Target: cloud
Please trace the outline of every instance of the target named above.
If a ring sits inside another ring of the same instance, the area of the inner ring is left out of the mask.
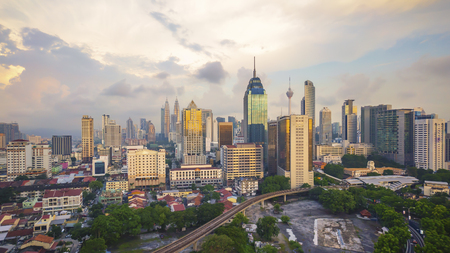
[[[160,85],[150,85],[152,86],[145,85],[141,85],[134,90],[133,91],[134,94],[139,94],[144,93],[150,94],[154,96],[167,96],[172,95],[175,93],[175,89],[169,82],[165,81]]]
[[[160,61],[156,63],[156,67],[160,70],[164,72],[167,72],[171,74],[176,75],[184,74],[186,73],[185,68],[183,65],[179,65],[178,63],[180,60],[178,57],[172,56],[167,59],[168,60],[162,61]]]
[[[108,96],[130,97],[134,96],[133,95],[132,92],[131,85],[127,83],[125,79],[122,80],[113,84],[109,87],[103,90],[102,94]]]
[[[159,79],[166,79],[169,75],[170,77],[170,74],[164,71],[162,72],[160,72],[154,75],[154,77],[158,78]]]
[[[211,83],[215,83],[220,84],[223,79],[225,79],[228,74],[227,73],[224,69],[221,63],[217,61],[218,62],[210,62],[206,63],[203,67],[198,70],[196,75],[194,76],[198,78],[198,79],[202,79],[206,80]]]
[[[337,103],[336,98],[333,94],[332,96],[318,96],[316,101],[318,102],[316,103],[326,106],[331,106],[336,104]]]
[[[177,95],[180,96],[181,96],[185,93],[185,89],[184,86],[180,86],[182,87],[177,87],[176,92],[177,90]]]
[[[398,96],[403,99],[411,99],[415,97],[417,95],[416,92],[412,91],[400,91],[402,92],[398,92],[397,95]]]
[[[170,20],[165,14],[158,12],[151,12],[150,15],[164,26],[171,31],[176,34],[179,28],[180,30],[181,26],[170,21]]]
[[[223,39],[225,40],[220,41],[220,44],[223,46],[235,46],[236,44],[236,42],[232,40],[227,39]]]
[[[12,65],[0,64],[0,89],[4,89],[7,85],[10,85],[15,82],[19,82],[20,80],[20,76],[25,69],[24,67],[18,65],[16,66]]]
[[[339,100],[350,99],[359,99],[363,98],[367,102],[371,102],[372,98],[376,96],[376,92],[386,83],[385,79],[378,77],[373,80],[365,74],[359,74],[351,75],[347,73],[339,76],[338,79],[342,84],[338,89],[336,93]]]
[[[24,28],[23,30],[22,28],[23,45],[35,49],[50,49],[55,46],[63,46],[67,45],[66,43],[59,38],[42,32],[37,29],[33,28]]]
[[[435,57],[425,56],[421,57],[418,61],[414,62],[411,66],[405,69],[398,71],[398,76],[402,79],[406,81],[410,81],[412,80],[425,82],[425,81],[438,79],[439,84],[443,84],[448,85],[448,80],[450,80],[450,55],[440,57]]]

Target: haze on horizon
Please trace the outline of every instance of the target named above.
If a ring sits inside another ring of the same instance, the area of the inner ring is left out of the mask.
[[[332,112],[333,122],[341,120],[341,105],[345,99],[354,99],[360,116],[360,105],[392,104],[393,108],[406,108],[421,107],[428,113],[435,113],[446,120],[450,120],[449,102],[450,86],[450,1],[395,0],[347,1],[243,1],[116,1],[2,1],[0,5],[0,122],[19,122],[21,132],[49,137],[53,134],[81,135],[81,116],[86,115],[94,116],[95,128],[100,129],[101,114],[108,114],[123,127],[130,116],[136,124],[141,117],[152,121],[158,133],[160,129],[160,109],[168,97],[172,113],[176,96],[184,109],[192,99],[201,108],[213,109],[214,117],[235,116],[238,120],[242,119],[244,92],[253,71],[253,56],[256,56],[256,74],[261,78],[268,95],[268,112],[271,119],[287,112],[288,101],[285,95],[290,77],[293,92],[292,113],[299,113],[304,81],[311,80],[316,88],[316,119],[322,107],[327,106]]]

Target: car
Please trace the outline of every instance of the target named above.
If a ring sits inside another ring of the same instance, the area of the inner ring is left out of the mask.
[[[413,244],[417,244],[417,241],[414,239],[412,242]]]
[[[67,234],[65,238],[71,238],[71,234],[68,234],[68,236]]]

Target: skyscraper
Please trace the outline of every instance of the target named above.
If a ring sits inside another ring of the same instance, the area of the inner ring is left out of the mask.
[[[187,108],[183,109],[182,118],[183,116],[182,125],[182,136],[183,162],[185,165],[200,164],[206,164],[205,147],[204,133],[202,121],[202,110],[197,107],[193,100]]]
[[[403,165],[413,166],[414,162],[413,156],[414,148],[414,111],[411,109],[397,109],[393,110],[381,111],[377,118],[377,144],[376,146],[379,153],[387,158],[395,161]]]
[[[264,150],[264,157],[265,165],[267,162],[267,140],[268,128],[267,123],[268,119],[267,112],[267,95],[259,77],[256,76],[256,67],[254,66],[253,76],[250,80],[244,95],[244,121],[242,129],[244,136],[244,141],[250,143],[255,143],[263,146]]]
[[[214,131],[218,131],[218,128],[216,129],[213,128],[213,120],[212,122],[213,117],[213,113],[211,109],[201,109],[202,113],[202,119],[203,129],[205,137],[205,151],[209,152],[211,149],[211,144],[214,132]]]
[[[348,99],[343,103],[342,110],[342,140],[347,140],[351,143],[356,143],[357,141],[357,107],[353,105],[354,100],[352,99]]]
[[[130,117],[127,121],[127,128],[126,126],[127,133],[126,138],[129,139],[134,139],[136,138],[135,127],[131,118]]]
[[[7,146],[7,181],[14,181],[17,176],[26,174],[28,167],[32,167],[32,145],[26,140],[16,140],[10,142]]]
[[[144,118],[140,118],[140,129],[146,132],[147,132],[148,127],[147,124],[147,120]]]
[[[278,125],[277,130],[278,134],[277,155],[277,174],[283,176],[290,178],[291,189],[301,187],[305,182],[311,186],[314,186],[313,171],[313,155],[312,151],[313,147],[313,122],[312,118],[306,115],[292,115],[286,116],[278,117]]]
[[[332,125],[332,139],[334,140],[335,138],[339,138],[340,134],[340,127],[339,122],[333,122]]]
[[[309,116],[313,121],[312,120],[313,130],[313,144],[312,142],[313,148],[313,154],[315,153],[316,135],[316,131],[315,110],[315,88],[313,84],[314,83],[309,80],[305,80],[304,91],[304,109],[305,115]]]
[[[164,120],[165,118],[164,125],[164,137],[167,138],[168,138],[170,130],[170,112],[169,103],[166,97],[166,100],[164,110]]]
[[[120,147],[122,142],[121,137],[122,129],[121,131],[121,126],[117,124],[114,120],[109,120],[108,124],[105,127],[105,141],[104,145],[107,147]]]
[[[233,124],[230,122],[219,122],[219,148],[223,147],[221,146],[224,145],[233,145]]]
[[[233,130],[237,129],[237,122],[235,117],[233,116],[228,116],[228,122],[232,122],[233,124]]]
[[[328,107],[324,107],[320,112],[319,119],[319,144],[323,145],[323,144],[327,145],[331,145],[332,141],[332,136],[331,115],[331,111]]]
[[[278,122],[274,120],[268,122],[268,172],[269,176],[272,176],[277,175],[277,126]]]
[[[165,134],[165,108],[163,108],[165,107],[161,108],[161,138],[164,138]]]
[[[305,115],[305,97],[303,97],[301,101],[301,115]]]
[[[110,115],[107,115],[103,114],[102,117],[102,137],[101,135],[102,140],[102,144],[104,144],[104,139],[105,127],[106,125],[109,121]]]
[[[257,145],[253,143],[242,143],[234,145],[224,145],[221,149],[221,162],[224,174],[224,182],[228,185],[234,185],[234,178],[247,177],[263,178],[264,169],[263,160],[263,149],[261,145]],[[220,124],[230,124],[228,122]]]
[[[71,155],[72,151],[72,136],[70,135],[65,135],[61,136],[53,135],[52,138],[52,155],[63,155],[63,156],[67,155]]]
[[[445,168],[445,123],[444,119],[432,118],[434,119],[416,119],[414,123],[414,157],[415,167],[425,169],[425,170],[430,169],[434,171]]]
[[[155,143],[156,141],[156,136],[155,127],[151,121],[148,121],[147,126],[148,124],[148,129],[147,134],[148,142]]]
[[[377,122],[377,118],[379,113],[383,111],[390,110],[392,109],[392,105],[381,105],[383,104],[376,106],[367,106],[361,107],[361,122],[360,126],[361,130],[361,142],[364,143],[370,143],[376,146],[376,140]]]
[[[0,123],[0,133],[3,133],[5,136],[5,141],[6,145],[11,141],[18,139],[22,139],[22,135],[20,131],[19,130],[19,125],[16,123]]]
[[[176,127],[176,123],[179,122],[180,122],[180,110],[179,103],[177,97],[176,98],[174,106],[174,113],[176,116],[176,122],[174,124]]]
[[[94,155],[94,122],[93,118],[89,117],[88,115],[84,115],[82,118],[82,158],[84,163],[90,163],[92,162],[92,158]]]
[[[4,133],[0,133],[0,147],[1,149],[6,148],[6,137]]]
[[[294,93],[291,89],[290,84],[290,77],[289,79],[289,87],[287,92],[286,93],[287,96],[289,101],[288,108],[288,115],[291,115],[291,99]]]
[[[170,132],[176,132],[176,131],[177,115],[175,114],[171,114],[170,123]]]

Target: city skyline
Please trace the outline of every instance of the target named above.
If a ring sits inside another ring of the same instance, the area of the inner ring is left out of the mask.
[[[22,132],[50,137],[55,134],[81,135],[79,117],[88,114],[95,118],[95,129],[101,129],[101,114],[111,114],[122,127],[129,116],[136,121],[142,117],[153,121],[159,133],[159,110],[166,97],[172,104],[176,97],[183,106],[193,100],[212,110],[216,116],[235,116],[238,120],[242,119],[242,95],[251,75],[251,57],[256,56],[258,60],[258,72],[268,94],[268,118],[273,120],[283,112],[287,112],[288,102],[284,91],[288,85],[287,78],[291,76],[291,87],[295,94],[292,100],[292,114],[299,114],[304,80],[311,80],[316,88],[316,108],[328,107],[333,113],[332,122],[340,122],[340,106],[345,99],[356,99],[358,107],[367,105],[392,104],[392,108],[413,108],[420,105],[428,113],[437,113],[441,119],[450,119],[450,112],[444,110],[449,104],[444,96],[450,92],[449,80],[450,54],[448,50],[450,23],[443,10],[450,10],[450,3],[443,1],[399,1],[392,3],[377,1],[356,7],[354,2],[321,4],[313,1],[306,3],[241,3],[240,7],[221,2],[220,12],[214,14],[194,8],[187,3],[156,4],[144,2],[131,2],[114,4],[96,3],[93,7],[84,1],[75,4],[59,3],[0,3],[1,43],[5,43],[0,52],[0,105],[9,109],[0,111],[2,122],[18,122]],[[253,13],[231,20],[224,19],[250,7]],[[39,13],[57,13],[62,7],[76,10],[68,14],[47,16]],[[221,34],[211,33],[213,27],[223,27]],[[161,34],[161,40],[148,40],[155,33]],[[331,25],[326,25],[328,20],[341,20]],[[249,17],[253,22],[244,29],[241,24],[248,24]],[[364,22],[355,22],[365,15]],[[108,12],[97,12],[104,7]],[[85,20],[78,23],[73,20]]]

